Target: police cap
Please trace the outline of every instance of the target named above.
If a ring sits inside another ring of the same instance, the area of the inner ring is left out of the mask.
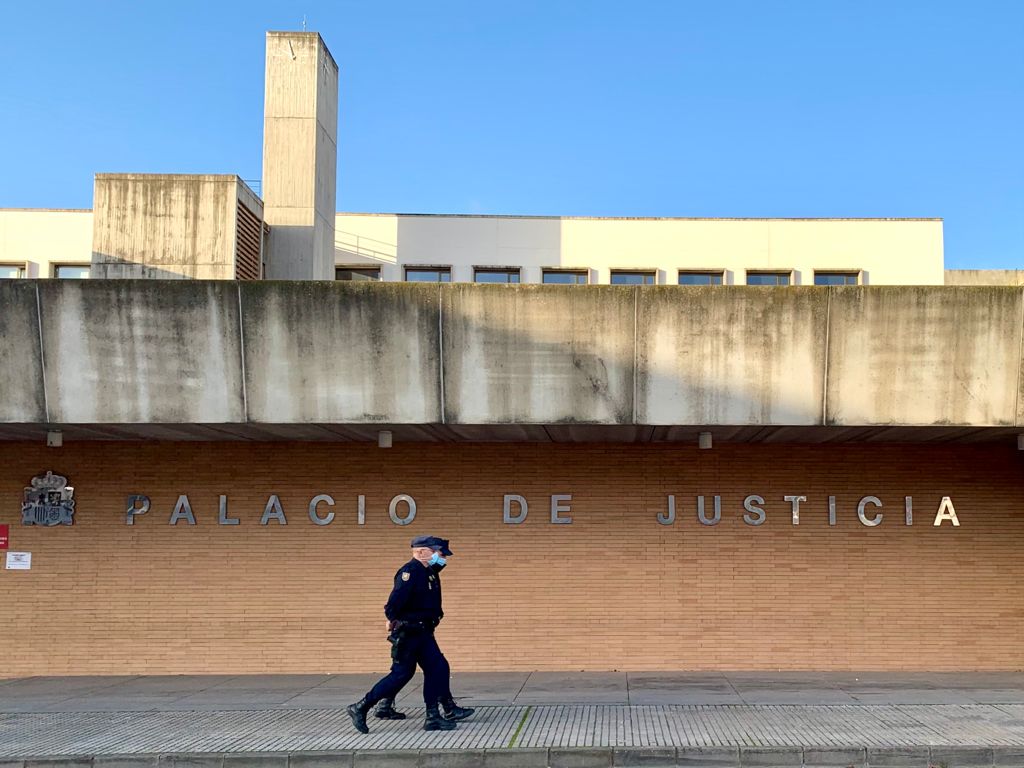
[[[414,538],[411,543],[411,547],[415,548],[420,547],[426,547],[438,550],[442,556],[449,556],[453,554],[449,547],[449,540],[433,536],[426,535]]]

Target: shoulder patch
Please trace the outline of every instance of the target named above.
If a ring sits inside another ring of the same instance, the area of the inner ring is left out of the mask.
[[[410,576],[409,572],[405,571],[403,571],[401,575],[402,581],[406,582],[410,580]]]

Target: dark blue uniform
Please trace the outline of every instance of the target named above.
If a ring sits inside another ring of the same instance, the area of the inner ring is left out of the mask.
[[[450,666],[438,646],[433,631],[443,617],[441,585],[438,566],[425,566],[413,558],[396,573],[393,589],[385,607],[385,615],[391,621],[399,623],[389,639],[393,644],[391,672],[376,684],[367,697],[371,701],[393,698],[413,678],[417,664],[424,670],[424,700],[427,706],[436,706],[443,697],[450,697]]]

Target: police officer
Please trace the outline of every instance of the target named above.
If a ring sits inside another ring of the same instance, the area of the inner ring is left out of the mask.
[[[413,558],[395,574],[394,587],[385,608],[389,638],[393,646],[391,672],[383,678],[358,702],[346,708],[357,730],[368,733],[366,718],[371,706],[380,701],[392,702],[400,689],[412,679],[417,663],[424,671],[424,699],[426,707],[425,730],[454,730],[457,721],[471,716],[473,709],[458,707],[450,693],[450,666],[438,647],[433,631],[443,616],[439,571],[446,563],[444,552],[451,555],[447,540],[422,535],[411,542]],[[439,705],[445,709],[445,718],[440,715]]]
[[[456,720],[463,719],[471,715],[475,711],[470,708],[462,708],[457,705],[451,693],[450,688],[446,689],[440,700],[446,718]],[[406,720],[406,714],[394,709],[394,698],[385,698],[378,703],[374,713],[376,718],[386,720]],[[449,540],[432,537],[431,548],[439,554],[438,562],[429,567],[437,574],[446,567],[446,559],[453,554],[449,547]],[[391,633],[388,640],[393,642],[397,639],[395,633]]]

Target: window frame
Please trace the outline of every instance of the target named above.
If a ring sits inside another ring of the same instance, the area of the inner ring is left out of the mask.
[[[335,264],[335,281],[350,282],[380,282],[383,280],[381,267],[370,265]],[[370,278],[363,280],[345,280],[336,276],[339,270],[358,271],[365,271],[374,270],[377,274],[377,278]]]
[[[609,270],[609,283],[612,285],[639,286],[658,285],[658,269],[644,269],[616,268]],[[632,283],[616,283],[614,278],[618,275],[628,275],[630,274],[653,277],[650,283],[646,282]]]
[[[412,264],[403,265],[403,282],[415,282],[431,284],[450,284],[452,281],[452,265],[436,265],[424,264],[420,265]],[[409,280],[409,272],[428,272],[432,271],[438,273],[438,278],[436,281],[422,280]],[[448,280],[440,280],[441,274],[448,274]]]
[[[541,275],[541,284],[550,285],[591,285],[591,270],[584,268],[543,267]],[[569,274],[584,278],[583,282],[578,281],[561,283],[555,282],[546,282],[545,278],[550,274]]]
[[[522,283],[522,267],[500,266],[473,266],[473,280],[474,284],[508,285],[517,285]],[[505,274],[507,278],[513,275],[517,276],[515,281],[507,280],[503,282],[493,281],[479,281],[478,277],[480,273]]]
[[[676,284],[693,287],[712,286],[722,286],[726,284],[725,279],[725,269],[677,269],[677,275]],[[702,283],[681,283],[680,280],[685,275],[704,275],[718,278],[718,282]]]
[[[91,264],[74,263],[64,262],[52,262],[50,265],[50,279],[91,279]],[[60,277],[59,272],[61,268],[70,268],[85,269],[89,271],[85,277],[75,278]]]
[[[4,261],[0,263],[0,269],[5,268],[15,268],[20,272],[17,276],[9,278],[0,278],[1,279],[26,279],[29,273],[27,262],[10,262]]]
[[[789,287],[795,285],[794,279],[793,270],[777,269],[756,269],[752,270],[746,270],[745,275],[745,285],[753,287]],[[786,276],[787,282],[783,284],[777,283],[773,284],[751,283],[749,278],[753,275],[765,275]]]
[[[857,269],[826,269],[824,270],[814,270],[813,275],[813,284],[817,287],[832,287],[831,284],[818,284],[817,279],[819,276],[835,276],[854,277],[854,283],[843,283],[838,285],[862,285],[863,275],[863,270]]]

